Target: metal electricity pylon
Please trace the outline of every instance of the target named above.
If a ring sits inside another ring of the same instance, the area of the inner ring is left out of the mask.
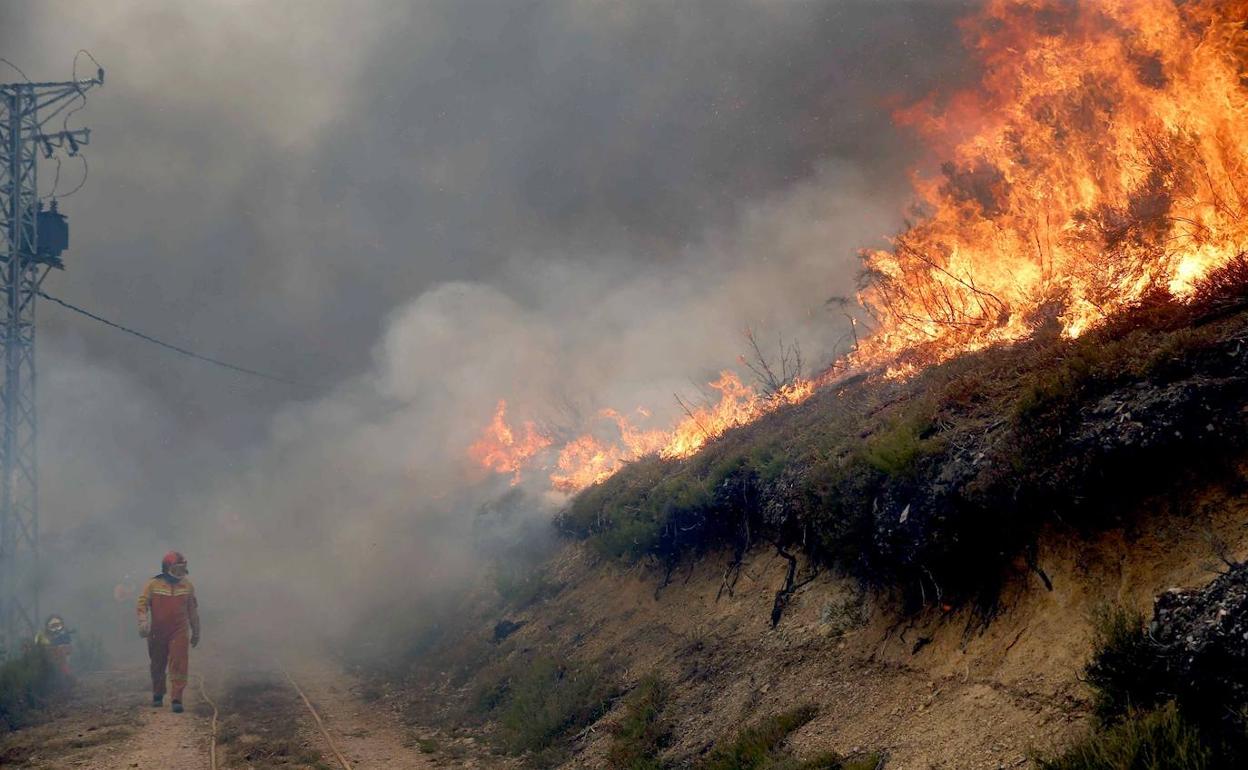
[[[0,84],[0,329],[0,353],[3,357],[3,381],[0,385],[0,537],[0,651],[11,652],[19,648],[20,640],[30,638],[39,622],[37,571],[39,543],[35,345],[35,306],[42,282],[52,267],[63,268],[59,254],[68,244],[68,228],[55,203],[45,212],[37,188],[40,154],[47,160],[62,151],[74,156],[89,140],[89,129],[69,129],[68,118],[85,100],[86,91],[103,84],[103,69],[94,78],[61,82],[31,82]],[[59,131],[44,130],[60,115]]]

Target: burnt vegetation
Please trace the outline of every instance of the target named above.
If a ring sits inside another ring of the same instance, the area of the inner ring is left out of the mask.
[[[1035,539],[1044,526],[1086,533],[1122,524],[1145,499],[1195,475],[1208,478],[1228,473],[1246,448],[1244,404],[1248,402],[1248,262],[1243,254],[1209,276],[1186,302],[1158,290],[1074,341],[1042,330],[1030,341],[970,354],[923,371],[906,382],[858,376],[723,436],[687,460],[644,458],[578,495],[556,520],[563,534],[586,540],[607,558],[655,563],[666,575],[679,560],[727,548],[737,563],[748,549],[765,546],[805,555],[802,576],[829,567],[899,595],[910,608],[974,600],[991,609],[1002,580],[1028,570],[1047,586],[1050,581],[1032,555]]]

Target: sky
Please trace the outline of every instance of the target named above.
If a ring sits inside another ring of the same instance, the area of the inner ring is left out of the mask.
[[[85,185],[60,203],[72,226],[66,271],[50,277],[47,291],[160,338],[294,381],[276,384],[184,359],[46,304],[39,309],[41,511],[50,542],[63,551],[87,550],[110,576],[172,545],[226,565],[257,542],[273,553],[355,564],[342,581],[360,580],[361,565],[410,564],[414,554],[454,553],[470,509],[499,489],[464,464],[464,450],[502,397],[520,414],[568,429],[604,406],[674,414],[673,390],[689,391],[743,353],[743,328],[801,341],[808,360],[827,360],[844,330],[825,300],[853,292],[858,248],[878,245],[900,226],[910,199],[909,171],[925,158],[912,138],[892,126],[891,109],[971,78],[954,22],[967,8],[950,0],[851,2],[844,0],[432,0],[428,2],[156,2],[120,0],[87,4],[53,1],[0,4],[0,54],[37,80],[69,79],[77,50],[88,49],[108,75],[71,122],[92,128]],[[56,193],[70,192],[82,179],[83,163],[65,159]],[[430,555],[429,576],[454,569]],[[52,165],[43,166],[41,189],[51,193]],[[20,78],[0,63],[0,79]],[[49,593],[67,590],[53,575]]]

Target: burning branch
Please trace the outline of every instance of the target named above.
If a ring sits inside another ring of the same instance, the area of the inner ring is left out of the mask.
[[[777,373],[759,346],[755,333],[748,326],[743,333],[751,347],[753,355],[751,360],[742,355],[739,360],[752,372],[763,387],[766,395],[771,396],[793,386],[802,376],[803,362],[800,347],[795,341],[791,346],[786,346],[781,335],[778,340],[780,373]]]
[[[695,414],[678,394],[674,393],[672,394],[686,415],[688,419],[694,423],[701,431],[704,437],[708,440],[714,437],[700,422]]]

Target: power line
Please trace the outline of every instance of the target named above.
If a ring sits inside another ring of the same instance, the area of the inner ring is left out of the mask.
[[[72,76],[74,81],[77,82],[78,78],[76,69],[79,57],[85,54],[97,67],[97,69],[102,71],[102,67],[92,54],[87,49],[80,49],[75,54],[72,65]]]
[[[289,385],[297,384],[291,380],[210,357],[164,341],[100,316],[85,309],[48,294],[41,290],[37,290],[40,296],[71,311],[176,353],[234,371]]]
[[[40,201],[50,198],[54,198],[56,191],[59,186],[59,182],[62,163],[61,159],[58,155],[52,158],[56,163],[54,179],[50,192],[39,196]]]
[[[0,62],[5,64],[18,73],[29,83],[31,82],[30,78],[26,74],[21,68],[6,58],[0,57]]]
[[[53,196],[61,199],[68,198],[80,190],[85,186],[89,173],[89,165],[84,154],[80,153],[76,155],[83,163],[83,176],[79,184],[73,189],[68,192],[58,196]],[[57,175],[55,180],[59,183],[60,168],[58,157]],[[55,186],[53,190],[55,193]]]

